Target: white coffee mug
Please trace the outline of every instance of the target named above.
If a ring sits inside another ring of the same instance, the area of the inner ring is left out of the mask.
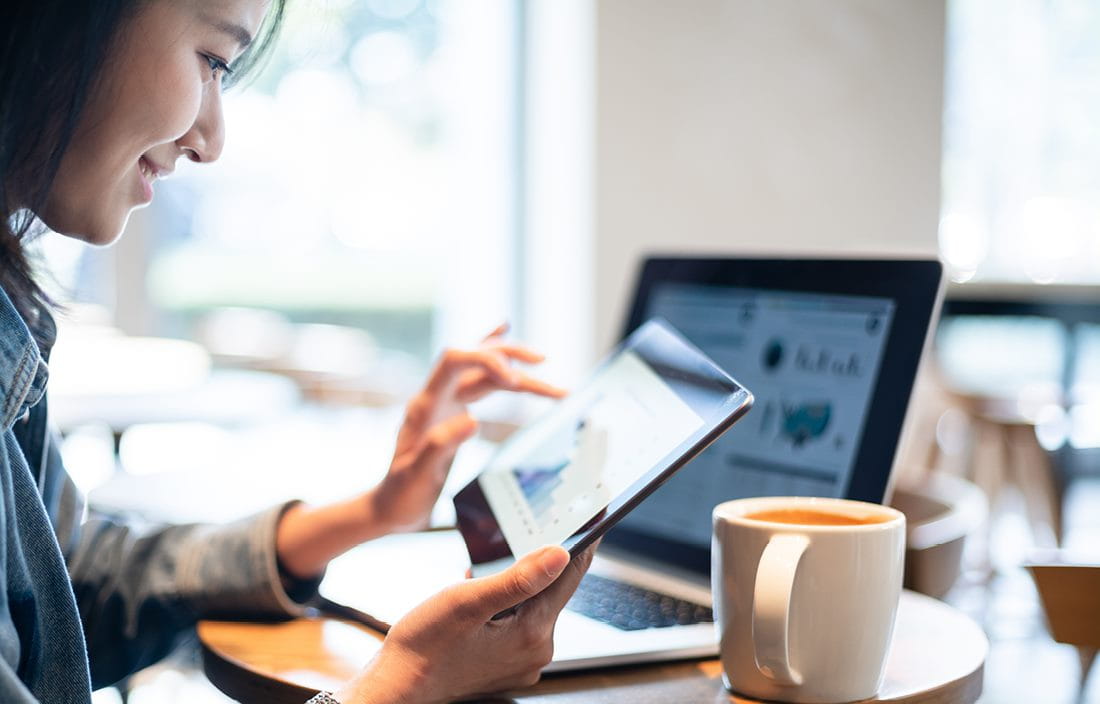
[[[902,585],[906,519],[899,511],[875,504],[838,499],[795,497],[772,497],[728,501],[713,510],[712,585],[725,682],[732,691],[755,698],[789,702],[834,704],[872,698],[881,685]]]

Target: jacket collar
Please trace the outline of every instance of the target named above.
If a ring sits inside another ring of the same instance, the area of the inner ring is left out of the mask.
[[[44,394],[48,377],[48,368],[45,359],[56,336],[55,323],[44,308],[35,324],[45,345],[44,349],[40,349],[27,324],[19,314],[6,292],[0,289],[0,428],[7,430],[32,407],[39,402]]]

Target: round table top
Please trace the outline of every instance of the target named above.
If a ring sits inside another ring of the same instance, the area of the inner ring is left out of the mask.
[[[242,702],[303,702],[319,689],[337,689],[381,647],[382,635],[360,624],[325,618],[272,623],[202,621],[198,628],[207,677],[221,690]],[[906,591],[900,601],[894,637],[882,688],[877,698],[869,701],[914,704],[972,704],[980,695],[988,641],[976,623],[957,610],[932,598]],[[529,704],[591,704],[605,702],[705,702],[715,704],[749,704],[754,701],[731,694],[723,687],[720,661],[708,659],[547,675],[537,686],[494,699]]]

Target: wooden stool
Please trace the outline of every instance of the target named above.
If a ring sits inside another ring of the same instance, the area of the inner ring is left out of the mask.
[[[1072,645],[1077,648],[1081,665],[1079,687],[1082,692],[1095,660],[1100,642],[1100,565],[1068,564],[1060,560],[1026,565],[1036,583],[1049,629],[1055,641]]]

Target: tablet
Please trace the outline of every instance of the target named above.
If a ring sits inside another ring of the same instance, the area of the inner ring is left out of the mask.
[[[580,389],[556,404],[547,414],[521,429],[505,442],[476,478],[454,497],[458,528],[466,544],[475,577],[500,571],[521,557],[547,544],[560,544],[575,556],[611,527],[751,408],[753,395],[661,319],[654,319],[639,327],[605,359]]]

